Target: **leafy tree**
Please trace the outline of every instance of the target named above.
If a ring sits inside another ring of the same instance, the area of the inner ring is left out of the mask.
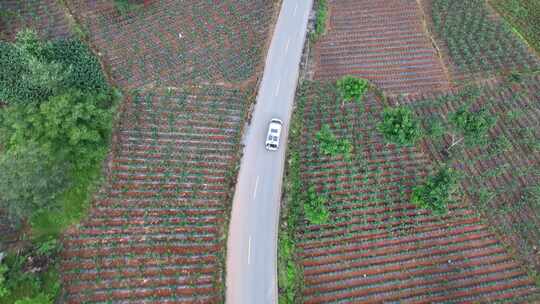
[[[0,42],[0,100],[12,104],[23,104],[46,101],[50,97],[64,92],[71,89],[78,89],[86,93],[108,91],[108,85],[102,71],[98,60],[82,42],[76,39],[60,40],[53,42],[42,42],[34,31],[25,30],[18,33],[15,43]]]
[[[360,102],[363,96],[367,90],[369,86],[369,84],[367,80],[348,75],[344,77],[337,81],[337,86],[343,100],[344,101],[348,101],[352,100]]]
[[[322,154],[331,156],[335,156],[339,154],[343,154],[346,158],[349,157],[352,150],[352,145],[349,141],[345,139],[341,140],[337,139],[330,129],[329,125],[324,124],[321,129],[316,135],[317,140],[320,142],[320,150]]]
[[[0,156],[0,208],[7,210],[8,215],[16,225],[23,219],[31,216],[41,210],[53,210],[60,207],[55,203],[55,199],[67,184],[65,173],[66,168],[57,163],[52,163],[40,152],[38,147],[30,145],[23,149],[13,150],[9,150]]]
[[[386,140],[399,144],[406,145],[413,145],[422,135],[420,124],[410,109],[406,107],[401,106],[394,108],[386,108],[383,112],[383,121],[378,126],[379,131],[382,133]]]
[[[20,147],[30,143],[37,145],[46,155],[74,160],[83,157],[87,159],[93,159],[92,155],[101,155],[106,143],[110,130],[112,115],[109,109],[111,97],[107,94],[93,95],[84,94],[79,91],[74,90],[61,95],[51,97],[48,101],[37,106],[31,105],[21,105],[9,107],[2,112],[1,123],[7,147],[11,148]]]
[[[311,186],[307,192],[307,197],[303,205],[305,215],[309,222],[313,224],[318,225],[323,224],[327,222],[329,218],[329,213],[325,206],[326,202],[326,197],[318,195],[314,186]]]
[[[458,182],[457,174],[451,168],[440,168],[436,174],[429,176],[423,184],[414,187],[411,198],[412,203],[420,207],[431,210],[436,214],[445,214],[448,209],[448,205],[451,200],[452,194],[457,190]]]
[[[466,107],[462,107],[450,116],[449,119],[457,133],[461,133],[462,138],[458,140],[456,135],[452,133],[452,143],[450,148],[454,146],[458,143],[463,140],[470,145],[478,144],[484,141],[489,130],[495,123],[496,119],[485,110],[481,110],[476,112],[471,111]]]

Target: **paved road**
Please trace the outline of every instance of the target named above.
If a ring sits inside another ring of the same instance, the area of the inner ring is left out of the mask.
[[[309,12],[312,6],[312,0],[284,0],[278,19],[266,62],[265,69],[251,123],[244,140],[245,147],[234,198],[228,242],[227,257],[226,299],[228,304],[254,304],[277,303],[277,233],[281,192],[285,155],[285,146],[293,101],[297,84],[301,55],[305,39]],[[284,123],[280,149],[274,153],[265,150],[264,143],[269,121],[275,117],[280,118]]]

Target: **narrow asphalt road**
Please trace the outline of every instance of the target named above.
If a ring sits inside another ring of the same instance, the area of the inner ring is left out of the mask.
[[[230,304],[254,304],[277,303],[277,234],[279,219],[279,212],[288,128],[298,79],[300,61],[305,40],[309,15],[313,0],[284,0],[275,29],[266,61],[264,73],[251,123],[244,139],[244,151],[234,197],[228,241],[227,256],[226,301]],[[267,151],[264,146],[268,125],[272,118],[278,118],[284,121],[279,151],[274,152]]]

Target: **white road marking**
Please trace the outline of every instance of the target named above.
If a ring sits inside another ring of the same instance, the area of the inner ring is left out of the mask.
[[[297,16],[296,15],[298,7],[298,3],[297,1],[295,7],[294,11],[293,16]]]
[[[285,53],[287,53],[290,43],[290,37],[287,41],[285,49]]]
[[[255,188],[253,194],[253,198],[255,198],[257,193],[258,184],[259,180],[259,176],[258,175],[256,179]]]
[[[251,237],[250,235],[248,242],[248,265],[250,264],[251,256]]]
[[[279,79],[278,82],[275,93],[275,96],[277,96],[279,92],[281,79]]]

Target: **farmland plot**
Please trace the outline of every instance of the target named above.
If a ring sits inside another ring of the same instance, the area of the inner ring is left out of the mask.
[[[30,28],[34,29],[46,39],[66,38],[71,36],[71,32],[67,18],[63,9],[56,0],[2,0],[0,3],[0,39],[13,40],[17,32],[24,28]]]
[[[431,15],[432,29],[438,45],[448,53],[446,63],[449,67],[453,77],[458,79],[469,78],[475,75],[488,76],[501,71],[539,69],[540,62],[536,56],[518,36],[514,33],[509,25],[501,20],[491,8],[487,6],[486,1],[478,0],[451,1],[445,0],[425,0],[425,10]]]
[[[343,107],[333,85],[311,81],[302,88],[296,115],[303,125],[297,138],[290,139],[300,141],[296,148],[300,155],[302,187],[315,186],[317,193],[327,199],[325,204],[331,216],[326,224],[315,225],[305,221],[299,223],[296,237],[298,257],[303,270],[304,285],[302,299],[303,303],[423,303],[492,302],[499,301],[514,303],[532,301],[539,294],[534,283],[517,261],[512,258],[491,229],[483,222],[469,205],[467,196],[461,197],[449,206],[448,214],[438,216],[409,203],[411,188],[424,178],[432,168],[429,156],[417,148],[386,144],[376,129],[382,111],[383,101],[370,91],[363,99],[363,103],[346,103]],[[349,157],[323,155],[317,136],[323,125],[329,125],[335,136],[352,142],[353,150]]]
[[[249,79],[253,76],[260,59],[272,20],[276,1],[255,0],[251,1],[236,0],[230,1],[180,1],[172,0],[146,1],[148,4],[125,15],[120,15],[111,1],[68,1],[71,10],[77,18],[89,30],[91,41],[103,52],[105,60],[110,64],[115,79],[123,86],[132,88],[145,85],[158,87],[167,86],[178,86],[188,83],[211,82],[238,83]]]
[[[223,258],[225,242],[222,236],[228,216],[230,197],[230,175],[236,163],[240,131],[245,113],[247,99],[245,92],[213,86],[176,91],[148,93],[135,96],[129,104],[122,118],[110,166],[110,178],[94,203],[87,220],[65,236],[64,259],[62,265],[67,303],[89,303],[111,301],[140,303],[189,302],[222,303]]]
[[[437,90],[448,88],[449,84],[441,61],[431,43],[423,24],[422,12],[416,0],[386,0],[382,1],[354,0],[330,0],[330,17],[328,33],[315,45],[315,53],[317,65],[314,76],[318,80],[334,80],[348,74],[369,79],[387,92],[395,94]]]
[[[494,227],[497,227],[508,242],[526,261],[528,266],[540,273],[540,119],[540,77],[525,77],[521,84],[506,82],[494,82],[485,87],[479,88],[475,87],[443,94],[396,100],[401,104],[410,104],[423,119],[426,129],[434,121],[443,121],[444,125],[453,111],[467,104],[472,111],[485,110],[497,120],[496,124],[491,129],[484,143],[476,146],[458,145],[448,150],[453,140],[449,134],[440,138],[427,138],[423,144],[423,149],[433,159],[450,164],[464,174],[463,187],[471,198],[473,203],[483,214],[487,215]]]

